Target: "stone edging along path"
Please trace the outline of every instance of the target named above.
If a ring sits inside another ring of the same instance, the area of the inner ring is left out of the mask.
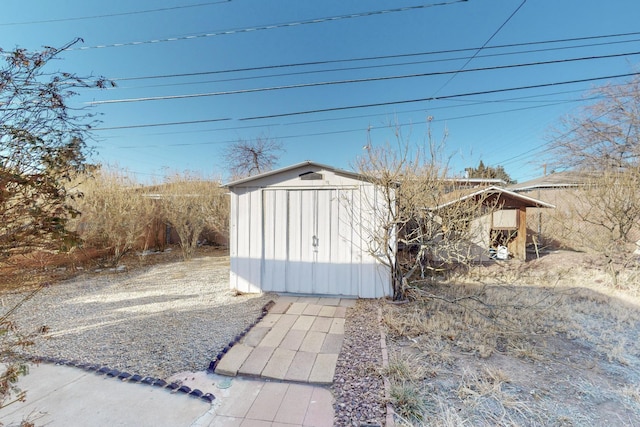
[[[207,370],[208,373],[214,373],[215,370],[220,361],[227,352],[236,344],[257,324],[267,315],[269,311],[275,304],[274,300],[269,300],[262,309],[261,313],[254,322],[246,328],[239,334],[235,336],[234,340],[230,342],[221,352],[217,354],[215,359],[211,361]]]
[[[169,383],[162,379],[136,374],[132,374],[125,371],[121,371],[97,364],[87,363],[71,360],[25,355],[23,358],[33,363],[46,363],[64,366],[75,367],[90,372],[94,372],[98,375],[116,379],[124,382],[149,385],[154,387],[163,388],[171,392],[180,393],[212,403],[215,399],[214,395],[210,393],[204,393],[198,389],[192,389],[186,385],[182,385],[176,382]],[[217,355],[215,360],[211,362],[207,371],[211,373],[219,361],[226,352],[246,335],[252,327],[265,317],[269,310],[274,305],[274,301],[269,301],[262,309],[261,313],[253,323],[239,334]]]

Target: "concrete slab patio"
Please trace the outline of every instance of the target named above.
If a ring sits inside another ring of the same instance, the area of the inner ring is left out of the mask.
[[[73,367],[47,364],[32,367],[28,375],[21,378],[19,384],[27,393],[27,400],[0,409],[0,419],[4,425],[19,425],[22,420],[29,419],[37,425],[74,427],[81,426],[109,427],[114,426],[168,427],[273,426],[331,427],[333,423],[333,397],[327,388],[308,385],[224,377],[204,372],[176,374],[171,380],[177,380],[185,385],[215,395],[216,399],[211,403],[180,393],[172,393],[167,390],[143,384],[128,383]]]
[[[318,384],[332,384],[336,365],[344,337],[344,326],[346,309],[356,303],[356,299],[281,296],[263,319],[224,355],[216,367],[215,373],[230,376],[243,375],[268,379]]]
[[[216,396],[212,402],[163,388],[121,380],[74,367],[49,364],[34,365],[27,376],[20,378],[19,386],[28,392],[26,401],[14,404],[0,410],[0,419],[6,425],[18,425],[25,417],[35,421],[36,425],[59,426],[147,426],[162,427],[277,426],[329,427],[333,425],[333,396],[328,388],[321,386],[332,383],[343,339],[346,308],[357,303],[352,299],[281,296],[263,319],[237,344],[232,347],[217,365],[216,372],[179,373],[166,380]]]

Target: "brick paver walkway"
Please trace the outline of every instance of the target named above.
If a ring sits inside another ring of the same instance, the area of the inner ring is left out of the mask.
[[[228,351],[216,367],[215,373],[229,376],[244,375],[278,380],[319,384],[332,384],[337,360],[344,336],[344,325],[346,308],[354,305],[357,300],[351,299],[281,296],[263,319],[237,344]]]

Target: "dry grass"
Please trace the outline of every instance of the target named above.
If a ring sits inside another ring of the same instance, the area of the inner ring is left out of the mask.
[[[383,317],[389,338],[392,356],[387,376],[393,378],[413,399],[416,392],[422,391],[423,404],[419,405],[405,395],[393,403],[406,402],[408,409],[398,408],[406,425],[502,425],[640,425],[640,392],[636,384],[640,381],[640,307],[638,270],[623,271],[616,287],[612,287],[606,273],[595,265],[574,260],[556,259],[555,265],[550,258],[543,262],[503,264],[496,268],[470,271],[468,276],[452,278],[446,283],[425,285],[413,291],[415,300],[403,305],[385,305]],[[415,378],[416,366],[420,366],[421,383]],[[423,411],[421,418],[415,414],[416,409]]]

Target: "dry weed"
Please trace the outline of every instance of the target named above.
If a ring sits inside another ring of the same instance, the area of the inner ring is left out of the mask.
[[[457,282],[424,283],[412,291],[415,300],[400,306],[390,304],[383,307],[383,319],[392,344],[410,351],[398,357],[410,356],[409,364],[422,363],[427,374],[422,382],[424,420],[404,421],[416,425],[451,426],[568,425],[637,425],[640,418],[640,389],[636,385],[640,379],[637,368],[640,364],[640,289],[638,270],[620,272],[617,288],[612,287],[606,271],[600,271],[585,261],[572,257],[570,262],[561,261],[552,269],[548,268],[550,258],[532,263],[530,269],[520,266],[514,271],[506,271],[506,265],[499,267],[496,277],[481,277],[492,272],[492,268],[471,269],[469,277],[457,276]],[[609,381],[617,377],[616,385]]]
[[[396,413],[407,422],[421,422],[424,418],[426,408],[425,405],[425,398],[419,385],[413,382],[407,381],[392,382],[390,390],[390,400],[394,407]]]
[[[382,370],[382,375],[386,376],[390,381],[399,383],[404,382],[418,382],[425,378],[425,366],[418,356],[404,353],[392,354],[389,360],[388,366]]]
[[[631,402],[636,405],[640,404],[640,386],[636,385],[627,385],[622,388],[621,392],[622,396]]]
[[[479,374],[473,371],[467,370],[463,372],[461,381],[456,393],[464,404],[465,409],[474,425],[499,425],[503,426],[529,424],[542,421],[535,408],[528,403],[517,398],[515,394],[509,393],[504,386],[511,381],[502,371],[485,368],[483,372]]]
[[[566,312],[556,309],[563,296],[554,294],[552,290],[542,288],[494,286],[452,285],[437,285],[424,289],[420,299],[402,306],[385,306],[383,317],[389,334],[394,337],[408,337],[428,354],[434,354],[442,348],[453,347],[463,352],[475,354],[482,358],[488,358],[496,351],[502,353],[512,351],[522,352],[524,340],[546,334],[562,332],[562,325],[566,324]]]

